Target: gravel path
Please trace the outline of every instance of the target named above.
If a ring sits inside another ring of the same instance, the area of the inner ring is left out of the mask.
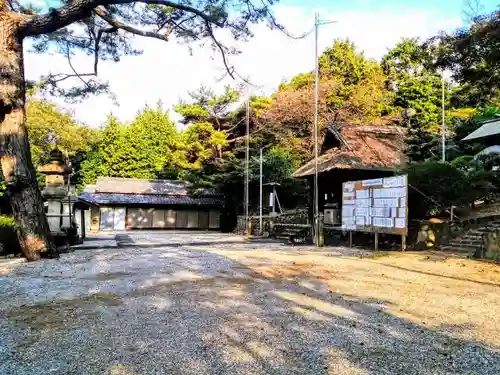
[[[500,275],[498,267],[470,261],[411,254],[394,256],[372,257],[351,250],[332,248],[324,251],[271,244],[248,244],[235,236],[155,233],[126,235],[117,239],[118,247],[80,250],[63,255],[61,259],[5,266],[0,276],[0,374],[101,374],[124,375],[169,374],[441,374],[500,374],[500,316],[498,309],[500,298]]]

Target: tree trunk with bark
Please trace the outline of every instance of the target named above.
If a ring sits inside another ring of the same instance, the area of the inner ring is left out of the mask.
[[[23,39],[19,32],[19,25],[22,19],[19,14],[4,9],[0,7],[0,161],[12,208],[13,215],[16,221],[21,249],[28,260],[39,260],[42,255],[53,256],[57,254],[54,242],[51,235],[44,210],[42,197],[36,179],[36,175],[32,162],[26,125],[25,102],[25,88],[23,58]]]

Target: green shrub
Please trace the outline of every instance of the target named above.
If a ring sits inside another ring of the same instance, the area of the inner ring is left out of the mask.
[[[415,218],[422,218],[441,214],[452,205],[460,205],[470,201],[470,193],[468,187],[468,182],[465,174],[459,169],[449,163],[444,163],[432,161],[412,163],[407,169],[409,186],[409,214]]]
[[[15,220],[11,217],[2,215],[0,215],[0,255],[2,256],[12,254],[17,254],[21,252],[17,236]]]
[[[410,164],[405,172],[408,173],[409,189],[409,214],[414,218],[423,218],[436,215],[443,215],[451,206],[464,207],[469,207],[477,201],[491,201],[497,199],[500,195],[500,172],[493,168],[500,164],[498,157],[489,155],[479,158],[475,158],[468,156],[459,157],[450,162],[427,161]]]

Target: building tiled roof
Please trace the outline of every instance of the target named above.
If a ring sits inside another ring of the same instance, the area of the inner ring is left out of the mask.
[[[491,136],[500,134],[500,120],[495,120],[497,121],[488,122],[483,125],[479,128],[474,131],[464,138],[463,137],[462,141],[467,141]]]
[[[178,205],[201,206],[221,207],[224,201],[220,198],[212,196],[181,196],[152,194],[123,194],[101,193],[95,193],[81,192],[78,198],[82,201],[95,205],[117,204],[122,205]]]
[[[128,178],[106,177],[99,177],[95,186],[95,193],[122,194],[162,195],[187,196],[192,194],[189,183],[177,180],[158,180],[136,179]],[[195,192],[200,195],[216,195],[215,191],[207,190]]]
[[[338,128],[341,135],[340,146],[332,148],[326,151],[318,157],[318,173],[324,172],[334,169],[384,170],[393,170],[401,167],[405,164],[404,149],[404,141],[405,129],[393,126],[349,125],[345,125]],[[314,158],[294,172],[294,177],[303,177],[315,174],[315,163]]]

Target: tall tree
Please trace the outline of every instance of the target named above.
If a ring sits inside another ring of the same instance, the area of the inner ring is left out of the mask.
[[[81,188],[88,184],[94,184],[99,176],[109,176],[113,174],[112,170],[122,158],[127,156],[129,150],[122,150],[120,146],[123,135],[125,131],[124,127],[113,115],[109,115],[104,128],[100,130],[97,141],[92,148],[87,154],[81,165],[79,173],[79,179],[80,183],[79,188]]]
[[[173,122],[169,118],[168,114],[159,102],[155,109],[147,107],[140,112],[131,124],[127,125],[120,124],[117,119],[112,116],[108,116],[108,122],[101,132],[100,139],[95,148],[88,155],[81,168],[81,179],[82,185],[93,184],[99,176],[123,177],[151,179],[165,177],[164,173],[168,173],[168,177],[173,178],[177,177],[180,169],[189,167],[186,157],[186,151],[181,138]]]
[[[388,87],[394,91],[393,101],[393,105],[401,110],[408,109],[416,110],[412,120],[414,124],[418,123],[424,130],[439,131],[441,118],[441,87],[442,89],[441,77],[433,65],[433,58],[432,53],[428,47],[427,49],[417,37],[410,39],[404,39],[391,49],[382,59],[382,66],[388,78]]]
[[[216,130],[212,124],[208,122],[197,122],[188,126],[181,134],[184,145],[184,150],[190,169],[198,170],[209,165],[213,167],[217,167],[220,152],[228,145],[227,136],[225,132]]]
[[[373,123],[377,121],[388,112],[388,91],[386,87],[386,77],[377,61],[368,59],[358,52],[354,44],[347,40],[335,40],[332,45],[319,58],[320,71],[319,104],[318,110],[320,130],[326,123],[339,122]],[[309,158],[313,143],[312,121],[313,117],[313,100],[314,78],[312,72],[297,75],[287,83],[282,84],[277,92],[273,95],[269,108],[262,117],[269,131],[273,132],[279,144],[286,148],[292,148],[305,159]]]
[[[438,135],[441,130],[442,100],[442,84],[441,77],[434,64],[436,57],[433,49],[423,43],[418,38],[404,39],[391,49],[382,59],[381,65],[388,79],[387,84],[392,93],[392,104],[396,111],[412,115],[407,117],[403,124],[408,127],[408,133],[406,154],[411,161],[420,161],[432,158],[439,158],[440,139]],[[446,105],[449,105],[449,95],[446,95]]]
[[[64,112],[53,103],[45,100],[39,100],[31,98],[28,102],[26,107],[27,117],[27,127],[29,132],[33,164],[36,166],[44,162],[50,151],[54,146],[53,140],[57,143],[58,148],[62,149],[70,158],[78,152],[83,152],[88,151],[96,136],[96,131],[89,128],[76,122],[70,113]]]
[[[189,136],[193,135],[198,131],[203,129],[208,130],[207,124],[211,125],[214,132],[223,132],[216,137],[220,138],[224,135],[224,139],[233,138],[234,130],[239,126],[239,121],[234,126],[234,122],[233,110],[240,97],[238,90],[229,86],[225,86],[223,94],[218,94],[210,88],[203,86],[196,91],[189,93],[192,100],[191,103],[186,102],[182,102],[175,107],[175,111],[183,117],[182,123],[189,126],[195,125],[197,126],[188,132]],[[215,156],[219,159],[223,157],[223,147],[227,146],[226,142],[219,142],[217,148]]]
[[[166,41],[173,37],[185,42],[211,43],[214,49],[222,53],[223,60],[229,74],[233,74],[233,67],[228,65],[226,55],[237,52],[217,39],[215,33],[216,29],[228,29],[236,39],[244,39],[252,36],[249,25],[266,19],[271,27],[283,28],[276,23],[269,7],[279,0],[254,1],[250,0],[202,0],[198,1],[184,0],[63,0],[60,8],[51,8],[43,14],[33,7],[24,7],[19,0],[0,0],[0,62],[2,73],[0,84],[0,159],[6,185],[10,193],[12,209],[19,228],[19,238],[22,250],[30,261],[39,259],[41,253],[55,253],[35,176],[26,128],[25,102],[26,90],[24,77],[23,44],[26,38],[34,38],[36,51],[46,52],[52,44],[56,50],[65,54],[74,74],[49,74],[44,81],[54,92],[66,95],[71,98],[105,90],[106,86],[95,79],[98,59],[111,59],[117,62],[122,54],[134,55],[141,52],[131,48],[128,36],[135,35]],[[96,57],[92,71],[88,73],[78,73],[70,62],[76,51],[82,51]],[[72,77],[77,77],[84,85],[67,89],[57,84]]]
[[[469,27],[461,28],[450,34],[444,34],[430,41],[439,40],[438,66],[452,70],[454,80],[461,84],[461,89],[457,94],[456,100],[463,106],[477,106],[500,105],[500,100],[500,10],[491,13],[474,16]]]

